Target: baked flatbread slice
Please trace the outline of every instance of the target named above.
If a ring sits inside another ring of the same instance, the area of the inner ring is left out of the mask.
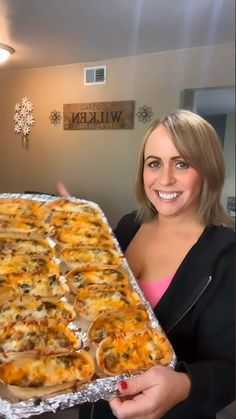
[[[87,287],[89,285],[99,285],[97,284],[113,286],[129,285],[129,278],[127,272],[123,269],[116,266],[108,265],[86,265],[78,267],[66,275],[66,279],[72,292],[75,294],[77,294],[79,288],[83,287]]]
[[[23,352],[47,354],[66,353],[79,349],[82,343],[80,337],[65,324],[62,322],[49,322],[46,320],[39,321],[30,320],[26,322],[20,321],[14,323],[8,324],[4,327],[0,329],[0,353],[9,354]]]
[[[44,297],[61,298],[69,293],[69,288],[67,284],[61,278],[56,275],[49,276],[48,273],[42,273],[35,275],[26,274],[16,274],[0,275],[0,301],[9,301],[14,299],[18,297],[27,296]]]
[[[23,400],[33,397],[41,397],[53,393],[58,393],[70,388],[75,388],[79,385],[88,381],[93,377],[95,368],[93,359],[89,353],[82,351],[80,352],[73,352],[69,354],[63,354],[46,356],[28,357],[20,357],[14,360],[0,364],[0,380],[6,384],[10,394]]]
[[[14,236],[19,237],[40,238],[44,238],[53,234],[54,234],[55,230],[54,226],[50,225],[50,224],[40,220],[28,217],[8,216],[0,217],[0,233],[16,235]]]
[[[4,234],[0,234],[0,254],[25,254],[41,256],[50,257],[50,258],[55,255],[55,246],[53,247],[49,241],[45,239],[31,239],[20,237],[22,238],[17,238],[14,236]]]
[[[116,250],[111,248],[93,247],[84,246],[76,247],[67,247],[60,250],[60,256],[64,262],[70,266],[75,268],[81,265],[92,265],[96,264],[111,265],[115,265],[120,266],[122,263],[122,257],[120,253]]]
[[[59,276],[59,264],[55,261],[46,257],[42,256],[18,253],[11,254],[7,254],[1,253],[0,256],[0,275],[19,273],[29,274],[31,275],[40,273],[45,272],[49,275],[53,275],[54,274]]]
[[[102,372],[108,375],[115,375],[128,372],[143,370],[147,369],[155,365],[167,365],[171,362],[173,355],[173,350],[167,338],[163,333],[156,329],[147,329],[137,333],[122,333],[118,335],[109,336],[100,342],[96,352],[96,357],[98,365]]]
[[[137,308],[133,307],[119,311],[109,311],[97,317],[90,326],[87,332],[88,339],[94,344],[97,345],[105,338],[110,335],[116,335],[122,332],[136,332],[145,329],[151,325],[148,313],[144,308],[139,307]]]
[[[96,216],[99,215],[100,217],[100,213],[99,209],[94,206],[88,201],[83,202],[81,201],[74,201],[69,199],[63,198],[56,198],[46,204],[47,208],[52,212],[57,211],[63,211],[76,212],[81,213],[92,214]]]
[[[103,312],[111,310],[121,310],[130,306],[136,306],[141,303],[139,295],[131,287],[125,286],[113,287],[105,285],[90,285],[85,288],[83,287],[79,289],[75,298],[75,309],[78,314],[83,318],[87,320],[94,320],[97,316]]]
[[[65,301],[58,301],[53,299],[47,298],[26,297],[22,297],[14,300],[0,303],[0,327],[13,322],[20,321],[24,321],[35,320],[40,321],[46,319],[56,320],[67,323],[75,319],[76,315],[75,311],[72,305]]]
[[[89,225],[85,225],[78,227],[66,227],[59,229],[55,235],[55,239],[57,243],[61,246],[80,246],[109,247],[114,247],[114,243],[111,235],[105,228],[101,226],[100,229],[91,227],[91,229]]]
[[[49,213],[46,206],[44,202],[38,202],[40,201],[24,198],[16,198],[11,197],[7,198],[0,198],[0,215],[23,217],[32,218],[36,218],[42,220],[46,219],[48,217]]]
[[[99,230],[101,227],[104,228],[105,224],[101,217],[99,217],[97,213],[96,215],[84,212],[66,211],[57,211],[53,213],[50,219],[51,224],[52,224],[58,229],[66,227],[75,227],[79,228],[86,227],[91,230]]]

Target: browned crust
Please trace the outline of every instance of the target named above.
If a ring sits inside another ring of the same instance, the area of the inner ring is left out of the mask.
[[[94,207],[89,202],[79,202],[73,201],[69,199],[59,197],[47,203],[46,204],[47,208],[52,212],[57,211],[63,211],[76,212],[96,215],[100,214],[99,215],[102,213],[98,209]]]
[[[70,389],[77,389],[78,386],[92,379],[95,371],[95,364],[91,355],[84,351],[79,352],[75,352],[66,355],[62,354],[51,356],[36,358],[32,356],[28,358],[24,357],[19,358],[0,365],[0,380],[5,384],[10,395],[21,400],[26,400],[32,397],[40,397],[55,393],[57,394]],[[56,375],[58,370],[56,368],[53,374],[50,365],[51,361],[54,362],[54,358],[62,357],[63,360],[67,360],[67,368],[64,369],[65,373],[63,378],[60,372]],[[41,380],[44,381],[44,385],[40,386]],[[66,370],[70,370],[68,375]],[[40,362],[42,363],[40,368]]]
[[[91,342],[97,346],[102,340],[110,335],[116,335],[122,332],[132,332],[139,331],[145,329],[150,325],[150,321],[148,313],[145,308],[141,306],[136,308],[134,307],[125,309],[121,311],[114,310],[109,311],[98,316],[91,324],[88,329],[87,334],[88,338]]]
[[[51,298],[43,298],[28,296],[23,297],[15,299],[14,301],[0,301],[0,326],[6,325],[6,321],[9,324],[13,322],[27,320],[29,321],[29,319],[38,321],[47,320],[59,321],[67,323],[75,319],[76,315],[75,311],[72,305],[67,302],[62,301]]]
[[[164,334],[158,330],[150,328],[138,333],[124,333],[117,335],[110,336],[101,341],[96,352],[96,359],[99,367],[106,375],[116,375],[121,373],[147,369],[155,365],[167,365],[171,362],[173,354],[173,350],[168,340]],[[149,355],[150,353],[155,355],[155,350],[147,351],[146,347],[147,339],[155,343],[161,351],[161,356],[158,355],[156,359],[151,359]],[[123,354],[128,354],[128,361],[124,363]],[[119,364],[121,358],[124,366]]]
[[[79,288],[74,303],[76,312],[83,318],[90,321],[95,319],[99,315],[103,312],[115,309],[118,310],[122,310],[130,306],[136,306],[140,304],[140,298],[138,294],[130,287],[123,286],[119,287],[115,287],[104,285],[90,285],[85,288]],[[99,303],[95,309],[95,304],[91,303],[91,310],[88,310],[85,304],[87,300],[91,300],[94,299]]]
[[[36,275],[46,271],[49,275],[52,274],[57,274],[59,277],[59,265],[53,260],[43,255],[35,255],[37,254],[31,255],[26,253],[24,254],[20,253],[16,253],[12,255],[8,255],[0,253],[0,275],[4,275],[17,273],[22,274]]]
[[[77,212],[65,211],[61,210],[63,211],[57,211],[53,213],[50,219],[50,221],[56,228],[71,227],[75,226],[79,228],[86,226],[85,227],[95,230],[99,230],[102,227],[108,230],[108,225],[107,225],[103,222],[102,218],[97,215],[83,212]]]
[[[129,277],[127,271],[114,265],[107,265],[96,264],[90,265],[80,266],[71,271],[66,275],[66,279],[72,292],[76,294],[78,292],[78,288],[82,287],[86,287],[88,285],[99,285],[97,284],[114,286],[118,285],[123,284],[129,285]],[[76,277],[80,277],[77,280]]]
[[[16,216],[11,217],[0,217],[0,233],[8,234],[19,238],[24,237],[39,239],[55,234],[55,227],[46,222],[36,219],[28,217],[14,217]]]
[[[71,246],[63,248],[60,252],[60,255],[64,262],[68,264],[72,269],[78,267],[82,265],[102,264],[116,265],[119,266],[122,264],[122,257],[117,250],[109,248],[100,247],[84,246]],[[104,256],[102,255],[106,255],[105,256],[104,262],[101,260]],[[109,264],[108,260],[109,258]]]
[[[61,278],[57,274],[46,272],[41,272],[39,275],[23,273],[0,275],[0,301],[3,302],[15,299],[15,298],[24,296],[45,297],[58,298],[62,297],[69,293],[69,288],[67,284],[63,282]]]
[[[80,349],[82,342],[81,338],[64,323],[63,322],[44,319],[41,321],[30,320],[26,322],[21,321],[9,324],[0,329],[0,352],[13,356],[18,357],[18,353],[21,357],[21,351],[25,354],[30,354],[34,353],[39,354],[47,354],[66,353]],[[17,347],[15,347],[15,343],[17,343]]]
[[[99,247],[106,246],[112,247],[113,243],[111,234],[103,226],[99,228],[101,229],[95,228],[91,228],[85,225],[83,227],[79,227],[75,226],[69,227],[67,226],[57,230],[55,237],[56,242],[61,246],[69,246],[67,245],[76,246],[94,246]]]
[[[14,216],[22,217],[24,216],[34,218],[39,218],[43,220],[47,218],[49,214],[44,202],[40,202],[35,200],[24,198],[18,198],[11,197],[7,198],[0,198],[0,215]]]
[[[50,395],[57,394],[55,395],[63,394],[68,391],[76,388],[76,382],[72,383],[66,383],[61,385],[55,386],[51,386],[35,388],[30,388],[8,385],[6,386],[6,390],[9,396],[19,401],[22,400],[22,401],[32,399],[30,398],[34,398],[45,397]]]
[[[47,239],[32,239],[28,237],[24,237],[20,236],[19,238],[15,235],[7,234],[4,232],[0,232],[0,253],[6,253],[23,254],[38,255],[38,256],[42,255],[46,257],[51,257],[55,256],[56,252],[54,247],[49,243]],[[27,247],[27,243],[29,243],[30,251]],[[42,249],[38,250],[40,246]]]

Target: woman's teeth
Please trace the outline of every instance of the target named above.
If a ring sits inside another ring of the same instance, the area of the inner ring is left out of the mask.
[[[159,198],[168,199],[170,200],[175,198],[181,194],[179,193],[175,193],[177,192],[171,193],[158,192],[158,195],[161,197]]]

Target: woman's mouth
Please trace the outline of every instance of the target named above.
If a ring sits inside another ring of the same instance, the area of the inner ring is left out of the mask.
[[[162,199],[169,200],[171,200],[177,197],[182,193],[180,192],[166,192],[156,191],[157,195]]]

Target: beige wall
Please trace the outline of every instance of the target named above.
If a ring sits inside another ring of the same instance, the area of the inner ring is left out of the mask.
[[[54,109],[63,113],[63,103],[129,100],[135,100],[135,111],[144,104],[152,107],[154,117],[178,107],[181,89],[234,85],[234,44],[225,44],[206,47],[115,59],[99,62],[18,71],[14,72],[0,71],[0,192],[22,192],[26,190],[36,190],[55,193],[55,184],[59,179],[65,182],[72,194],[99,203],[113,226],[122,214],[134,208],[133,185],[138,145],[147,125],[137,121],[136,116],[133,130],[106,130],[64,131],[62,123],[56,127],[50,123],[49,114]],[[13,114],[15,105],[26,95],[34,106],[35,123],[30,134],[30,146],[28,151],[21,146],[21,136],[14,134]],[[83,86],[83,66],[107,64],[108,79],[106,85],[96,86]]]

